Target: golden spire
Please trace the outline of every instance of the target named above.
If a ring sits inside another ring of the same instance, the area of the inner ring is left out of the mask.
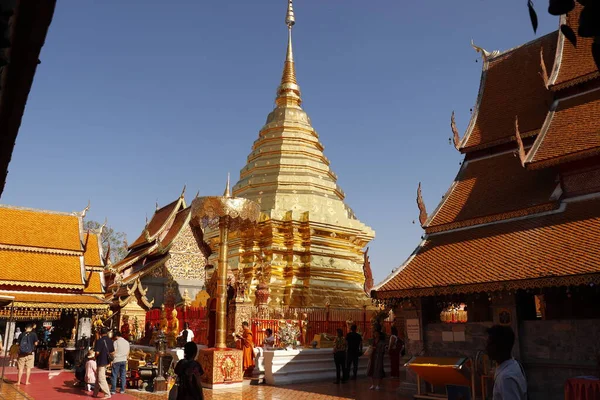
[[[295,70],[295,66],[293,58],[292,41],[292,28],[295,23],[295,19],[292,0],[288,0],[288,7],[285,22],[288,28],[288,43],[286,57],[280,86],[278,88],[277,93],[276,106],[300,107],[301,104],[300,89],[297,83]]]
[[[223,196],[228,198],[231,197],[230,188],[230,173],[228,173],[227,176],[227,181],[225,190]]]

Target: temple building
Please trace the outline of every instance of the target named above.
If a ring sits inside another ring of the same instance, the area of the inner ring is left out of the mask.
[[[297,82],[292,42],[292,29],[295,19],[291,1],[289,1],[286,22],[288,29],[287,51],[281,81],[277,91],[274,110],[270,112],[252,147],[245,166],[241,169],[239,181],[233,186],[232,196],[252,199],[261,205],[262,217],[256,233],[250,241],[245,235],[230,236],[228,264],[236,276],[241,276],[251,284],[250,296],[254,298],[254,289],[259,282],[257,271],[259,265],[267,264],[266,272],[270,288],[271,305],[312,306],[361,307],[371,303],[364,291],[365,274],[370,276],[370,270],[365,272],[365,247],[374,237],[374,231],[356,218],[351,208],[344,202],[345,194],[337,183],[337,178],[323,152],[324,148],[307,114],[301,107],[302,102],[300,88]],[[205,234],[205,240],[214,251],[208,264],[217,265],[218,233],[213,231]]]
[[[199,247],[193,235],[189,224],[190,218],[190,209],[186,204],[184,196],[185,188],[180,196],[174,201],[162,207],[157,207],[153,216],[146,224],[141,234],[128,248],[129,252],[125,258],[110,267],[112,273],[109,279],[109,286],[106,296],[112,301],[115,311],[125,307],[125,313],[143,318],[146,310],[164,305],[172,307],[185,301],[191,305],[205,305],[206,299],[204,288],[204,269],[208,250]]]
[[[107,309],[109,304],[104,300],[105,286],[103,269],[106,261],[99,239],[101,232],[84,232],[83,221],[87,209],[82,212],[67,213],[14,207],[0,205],[0,295],[14,297],[14,302],[0,309],[0,320],[11,320],[35,322],[60,321],[59,326],[69,330],[65,336],[69,336],[77,316],[89,316]],[[12,323],[6,325],[6,335],[1,335],[9,341],[12,336]]]
[[[489,52],[474,45],[484,58],[479,94],[465,135],[461,139],[451,116],[455,147],[465,156],[454,181],[436,209],[428,216],[419,187],[417,200],[420,210],[420,220],[425,233],[420,243],[407,260],[372,291],[373,297],[395,309],[399,325],[405,336],[409,355],[474,357],[486,348],[486,328],[496,323],[512,326],[517,336],[513,354],[525,366],[531,399],[563,399],[565,380],[573,376],[593,375],[600,357],[600,256],[598,245],[600,233],[600,75],[591,55],[592,38],[581,37],[578,22],[582,7],[577,2],[576,9],[559,21],[576,32],[576,47],[561,32],[554,32],[505,52]],[[416,391],[414,376],[408,374],[403,389]]]

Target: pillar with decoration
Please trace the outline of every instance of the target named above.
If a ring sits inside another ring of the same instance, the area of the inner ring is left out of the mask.
[[[260,205],[248,199],[231,197],[228,178],[226,189],[223,196],[198,197],[192,201],[192,215],[190,223],[195,237],[199,242],[203,241],[204,229],[219,229],[219,258],[216,274],[216,327],[215,348],[201,349],[198,358],[205,372],[202,379],[202,386],[214,389],[241,386],[243,378],[242,359],[242,351],[227,347],[227,306],[228,236],[235,231],[245,231],[252,230],[259,218],[260,212]]]

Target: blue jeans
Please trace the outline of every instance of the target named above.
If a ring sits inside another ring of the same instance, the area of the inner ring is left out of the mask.
[[[117,380],[119,377],[121,380],[121,393],[125,392],[126,380],[126,362],[113,362],[112,367],[112,373],[111,392],[114,393],[116,392]]]

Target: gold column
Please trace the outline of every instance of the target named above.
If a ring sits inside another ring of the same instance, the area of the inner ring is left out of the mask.
[[[226,318],[227,306],[227,295],[226,291],[228,247],[229,221],[229,216],[224,216],[219,219],[219,229],[220,233],[219,248],[219,256],[217,274],[217,298],[216,311],[217,315],[216,322],[216,348],[221,349],[227,348],[226,341],[227,322]]]

